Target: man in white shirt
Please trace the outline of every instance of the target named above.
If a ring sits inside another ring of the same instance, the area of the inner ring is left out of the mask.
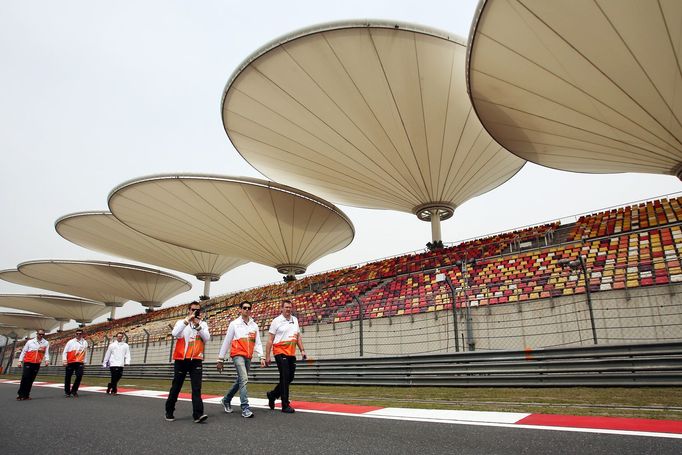
[[[77,329],[75,338],[71,339],[66,345],[63,352],[63,363],[66,367],[64,389],[66,399],[70,397],[78,398],[78,390],[83,374],[85,361],[88,345],[87,341],[83,337],[83,329]],[[75,372],[76,378],[71,387],[71,378]]]
[[[209,417],[204,414],[203,402],[201,396],[201,385],[203,368],[204,346],[210,339],[208,324],[202,319],[200,302],[193,301],[189,304],[187,318],[177,321],[172,331],[172,336],[176,339],[173,353],[174,365],[174,377],[165,406],[165,417],[167,421],[175,421],[174,412],[177,399],[187,374],[190,376],[193,417],[195,423],[202,423]]]
[[[296,367],[296,346],[299,346],[303,361],[308,357],[303,346],[297,318],[292,315],[292,301],[284,300],[281,307],[282,313],[272,321],[269,331],[269,337],[266,348],[266,365],[270,366],[271,351],[274,347],[275,359],[279,373],[279,382],[273,390],[267,393],[269,408],[275,410],[275,400],[281,397],[282,407],[282,413],[295,413],[294,408],[290,406],[289,393],[289,385],[293,380]]]
[[[36,334],[36,337],[27,341],[22,350],[19,359],[18,367],[22,369],[22,376],[17,397],[17,401],[27,400],[31,400],[30,392],[43,360],[45,361],[45,366],[49,366],[49,342],[44,338],[45,334],[45,330],[39,329]]]
[[[122,376],[124,365],[130,365],[131,361],[130,349],[127,343],[123,341],[124,335],[123,331],[116,334],[116,340],[109,344],[103,363],[103,367],[108,367],[111,374],[111,382],[107,384],[107,389],[106,393],[115,396],[117,395],[117,385]]]
[[[265,367],[265,363],[258,325],[250,316],[252,305],[248,300],[240,303],[241,316],[231,322],[228,327],[227,332],[219,353],[217,364],[217,370],[222,373],[224,366],[224,360],[229,349],[229,354],[233,361],[237,374],[237,378],[222,400],[223,407],[226,413],[232,413],[231,400],[239,389],[242,417],[249,418],[255,416],[249,407],[247,386],[248,382],[248,376],[254,351],[258,354],[261,361],[261,366]]]

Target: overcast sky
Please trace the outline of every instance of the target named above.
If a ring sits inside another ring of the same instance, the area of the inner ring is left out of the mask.
[[[446,30],[466,39],[476,3],[472,1],[278,1],[45,1],[0,1],[0,242],[0,268],[14,268],[20,262],[37,259],[89,259],[123,261],[73,245],[56,234],[53,223],[59,216],[78,211],[107,209],[106,198],[112,188],[123,181],[148,174],[193,172],[263,177],[238,155],[224,133],[220,112],[221,95],[230,74],[246,57],[267,42],[298,29],[322,22],[371,18],[410,22]],[[443,240],[451,242],[680,191],[682,185],[675,177],[643,174],[587,175],[555,171],[528,163],[515,177],[497,189],[469,201],[457,209],[453,218],[443,223]],[[430,226],[407,213],[341,207],[354,222],[357,237],[349,247],[313,263],[307,271],[313,273],[421,249],[430,238]],[[282,280],[275,270],[251,263],[226,274],[212,289],[212,295]],[[202,293],[202,285],[192,277],[182,275],[194,284],[194,288],[166,304],[179,304],[196,298]],[[46,292],[0,282],[0,293]],[[117,315],[142,312],[142,305],[130,302]]]

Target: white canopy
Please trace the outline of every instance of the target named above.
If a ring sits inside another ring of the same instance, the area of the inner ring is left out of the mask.
[[[467,73],[470,95],[479,118],[490,134],[504,147],[523,158],[545,166],[572,171],[601,173],[608,172],[639,172],[681,175],[682,153],[682,73],[680,69],[682,26],[682,2],[649,0],[627,1],[581,1],[509,0],[505,1],[482,1],[471,32]]]
[[[118,220],[109,212],[82,212],[62,216],[55,224],[55,228],[62,237],[85,248],[190,274],[205,282],[216,281],[225,273],[247,262],[240,258],[213,254],[181,247],[155,239],[132,229]],[[209,295],[206,288],[205,295]]]
[[[109,311],[105,305],[99,302],[75,298],[50,295],[22,294],[0,294],[0,306],[10,308],[28,311],[46,316],[51,317],[58,321],[68,321],[72,319],[80,323],[88,323]]]
[[[134,300],[148,307],[159,307],[167,300],[181,293],[191,289],[191,284],[183,279],[162,271],[128,264],[94,261],[43,260],[45,261],[29,261],[18,265],[19,272],[33,278],[62,286],[81,287],[85,289],[93,289],[112,294],[128,300]]]
[[[33,331],[42,329],[48,332],[54,329],[60,324],[53,318],[40,315],[37,315],[21,313],[1,312],[0,315],[0,324],[18,327],[18,328]]]
[[[187,248],[241,258],[275,267],[282,273],[290,275],[303,273],[309,264],[325,255],[343,248],[353,240],[354,228],[350,220],[334,205],[315,196],[283,185],[254,178],[198,175],[163,175],[137,179],[123,184],[113,190],[109,198],[109,206],[114,216],[135,230],[163,241]]]
[[[296,32],[267,45],[248,58],[235,72],[227,83],[222,104],[224,127],[234,146],[247,161],[270,179],[304,189],[341,204],[414,213],[426,221],[438,213],[438,220],[450,217],[454,209],[469,199],[495,188],[513,176],[525,162],[504,149],[487,134],[474,114],[465,85],[465,46],[462,39],[444,32],[408,24],[374,22],[328,23]]]

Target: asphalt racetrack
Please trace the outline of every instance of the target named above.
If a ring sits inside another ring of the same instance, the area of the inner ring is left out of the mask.
[[[226,415],[220,405],[205,403],[205,410],[209,417],[205,424],[194,424],[191,418],[191,402],[178,401],[174,422],[164,421],[164,401],[160,399],[120,395],[115,397],[83,390],[79,399],[66,399],[58,388],[33,387],[31,401],[15,401],[17,384],[0,384],[2,415],[0,422],[0,453],[7,455],[48,453],[53,454],[79,453],[100,454],[219,454],[230,453],[253,454],[456,454],[650,454],[682,454],[682,439],[486,426],[415,422],[300,412],[290,415],[268,409],[254,408],[255,419],[243,419],[238,412]]]

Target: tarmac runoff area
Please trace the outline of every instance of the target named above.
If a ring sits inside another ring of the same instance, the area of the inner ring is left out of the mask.
[[[219,396],[204,395],[205,411],[210,417],[205,424],[193,424],[189,394],[181,394],[175,414],[176,422],[164,421],[163,401],[168,393],[148,390],[119,389],[118,397],[106,396],[104,387],[81,386],[78,399],[63,399],[62,385],[35,381],[31,401],[14,401],[18,380],[0,380],[0,398],[4,404],[0,426],[0,452],[7,454],[34,454],[41,449],[56,453],[176,453],[185,454],[189,451],[225,453],[237,448],[241,453],[268,453],[294,451],[298,454],[378,453],[418,453],[422,454],[463,453],[479,454],[510,453],[629,453],[682,454],[682,421],[491,412],[390,408],[309,402],[291,402],[297,411],[293,416],[269,410],[265,399],[251,397],[250,402],[255,414],[254,420],[240,418],[238,397],[233,400],[234,414],[224,414]]]

